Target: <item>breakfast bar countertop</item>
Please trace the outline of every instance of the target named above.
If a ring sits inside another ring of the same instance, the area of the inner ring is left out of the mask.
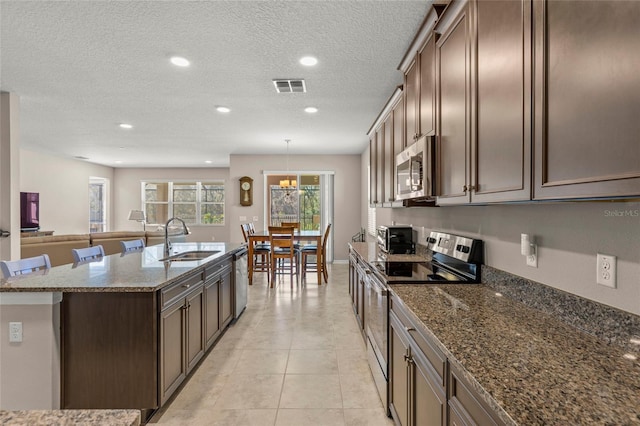
[[[465,377],[488,404],[501,414],[507,424],[580,424],[623,425],[640,424],[640,346],[634,353],[585,333],[549,315],[503,296],[486,285],[455,284],[437,285],[390,285],[391,290],[424,326],[423,332],[435,340],[454,366],[461,370]]]
[[[57,425],[88,425],[92,424],[108,426],[135,426],[140,425],[141,419],[141,414],[139,410],[128,409],[116,410],[103,410],[39,410],[17,411],[8,411],[0,410],[0,424],[15,426],[40,426]]]
[[[194,269],[234,252],[244,246],[238,243],[212,242],[187,242],[183,243],[173,243],[171,255],[191,251],[218,251],[202,260],[176,261],[161,261],[165,257],[163,244],[146,247],[143,251],[105,256],[98,260],[76,265],[72,264],[61,265],[47,270],[34,272],[26,275],[8,278],[0,278],[0,293],[5,292],[153,292],[179,279]]]

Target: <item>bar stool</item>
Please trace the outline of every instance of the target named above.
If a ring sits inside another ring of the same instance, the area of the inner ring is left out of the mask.
[[[306,278],[306,272],[317,272],[319,266],[324,278],[325,283],[328,283],[328,274],[326,262],[326,249],[328,237],[330,232],[331,224],[328,224],[322,239],[321,246],[319,247],[315,244],[303,246],[300,252],[301,254],[302,276],[304,281]],[[316,256],[316,263],[308,263],[308,256]],[[322,284],[321,280],[318,285]],[[319,258],[321,262],[317,262]]]
[[[136,251],[140,251],[144,249],[145,245],[144,240],[140,239],[135,239],[137,240],[120,241],[121,249],[121,254],[125,254]]]
[[[104,249],[102,245],[97,245],[91,247],[76,249],[72,249],[72,255],[74,259],[74,263],[83,262],[89,260],[93,260],[104,257],[105,255]]]
[[[42,255],[13,261],[0,261],[0,270],[6,279],[7,278],[19,275],[23,275],[42,270],[42,271],[50,269],[51,265],[49,257],[46,253]]]

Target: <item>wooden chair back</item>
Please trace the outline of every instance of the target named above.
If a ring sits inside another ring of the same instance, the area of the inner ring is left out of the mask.
[[[41,270],[47,270],[51,268],[50,258],[46,253],[42,255],[23,259],[12,261],[0,261],[0,270],[5,278],[13,277],[13,276],[29,274],[30,273]]]
[[[104,249],[102,245],[97,245],[86,248],[72,249],[72,255],[75,263],[81,262],[89,260],[93,260],[104,257],[105,253]]]
[[[290,255],[294,255],[294,227],[276,226],[268,226],[270,245],[272,249],[272,252],[280,252],[277,254],[283,257]]]
[[[143,239],[137,239],[135,240],[122,241],[120,242],[121,246],[121,253],[124,254],[136,251],[139,251],[145,248],[145,244]]]
[[[248,235],[250,234],[249,229],[248,223],[247,223],[240,224],[240,225],[243,237],[245,243],[248,243]]]
[[[296,230],[299,231],[300,229],[300,222],[281,222],[281,226],[284,227],[293,227],[295,231]]]

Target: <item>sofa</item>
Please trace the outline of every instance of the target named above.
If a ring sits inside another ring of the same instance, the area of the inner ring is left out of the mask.
[[[164,231],[115,231],[107,232],[84,234],[55,235],[36,237],[21,237],[21,258],[27,258],[48,253],[52,267],[70,263],[73,263],[72,249],[86,248],[91,246],[102,245],[106,255],[121,253],[120,241],[126,241],[138,239],[143,239],[146,246],[163,244],[165,236]],[[186,235],[169,232],[171,242],[186,242]]]

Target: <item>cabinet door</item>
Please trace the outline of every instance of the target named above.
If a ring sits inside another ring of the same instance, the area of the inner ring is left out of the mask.
[[[405,108],[405,144],[408,146],[414,143],[417,139],[418,134],[417,123],[418,97],[419,85],[418,64],[415,60],[410,66],[405,75],[404,93],[405,105],[404,110]]]
[[[186,312],[187,316],[186,321],[187,326],[186,341],[187,374],[191,371],[204,354],[205,345],[204,332],[204,294],[202,285],[199,290],[189,294],[186,298]]]
[[[228,271],[222,274],[220,284],[220,322],[222,327],[226,326],[231,320],[233,315],[232,304],[233,300],[232,289],[231,273]]]
[[[369,166],[369,204],[374,205],[378,203],[377,194],[377,155],[376,134],[377,133],[373,132],[370,138],[369,151],[370,157]]]
[[[399,330],[402,327],[393,314],[391,315],[389,325],[389,362],[389,399],[390,409],[394,418],[398,424],[405,426],[409,425],[408,418],[409,396],[409,380],[407,359],[409,345],[401,336]]]
[[[473,104],[476,110],[472,116],[475,120],[475,130],[472,134],[472,181],[472,202],[483,202],[529,200],[531,196],[531,53],[531,1],[475,1],[476,43],[472,45],[475,49],[476,69],[474,81],[476,100]]]
[[[443,386],[438,383],[438,378],[425,357],[420,355],[418,351],[412,349],[411,354],[411,377],[413,392],[414,394],[411,402],[412,422],[412,426],[423,426],[446,425],[446,394]]]
[[[395,201],[395,193],[394,189],[395,183],[395,163],[394,146],[395,142],[393,138],[394,133],[393,130],[393,115],[391,112],[385,120],[383,125],[384,133],[384,144],[383,148],[384,166],[384,194],[386,203]]]
[[[185,338],[185,304],[183,298],[166,307],[160,314],[160,372],[161,404],[164,404],[186,377],[186,367],[184,346]]]
[[[398,154],[406,147],[405,135],[404,118],[404,103],[400,100],[393,108],[393,131],[394,149],[393,158],[394,160],[393,167],[395,171],[395,159]],[[394,195],[395,193],[395,187],[394,189]]]
[[[384,154],[384,146],[386,142],[384,136],[384,123],[376,129],[376,173],[376,199],[380,207],[386,200],[387,193],[385,191],[385,164],[387,161]]]
[[[419,126],[420,134],[423,135],[435,134],[435,80],[436,70],[435,65],[436,61],[435,46],[435,35],[432,35],[419,53],[420,63],[420,80],[419,103],[419,118],[420,116]]]
[[[439,150],[438,173],[439,188],[437,192],[439,204],[457,204],[467,202],[470,198],[467,190],[468,170],[467,162],[469,157],[470,139],[470,111],[471,101],[469,96],[470,90],[470,68],[468,3],[448,21],[443,34],[436,44],[439,124],[438,132],[439,136],[438,152]]]
[[[219,280],[216,278],[212,278],[209,282],[205,284],[204,290],[205,312],[205,334],[206,348],[208,349],[213,343],[219,334],[220,328],[219,303]]]
[[[640,144],[637,139],[640,132],[640,98],[637,91],[640,86],[640,50],[637,45],[640,38],[640,1],[562,1],[534,2],[535,30],[534,84],[535,126],[535,152],[534,199],[626,196],[640,194]]]

